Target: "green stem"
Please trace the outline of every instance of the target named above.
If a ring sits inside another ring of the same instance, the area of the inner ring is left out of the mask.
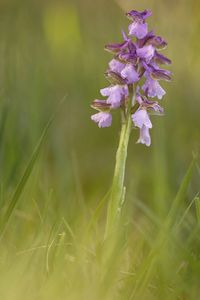
[[[116,161],[111,192],[111,197],[109,201],[107,215],[107,222],[106,227],[105,238],[110,236],[117,224],[120,215],[121,209],[125,195],[124,179],[125,175],[125,169],[127,156],[127,152],[130,134],[132,126],[131,111],[133,95],[134,96],[133,88],[132,84],[129,88],[129,95],[130,95],[127,109],[126,114],[122,121],[122,125],[118,149],[116,155]]]

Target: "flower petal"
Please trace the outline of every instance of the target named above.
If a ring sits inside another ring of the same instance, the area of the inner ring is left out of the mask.
[[[109,66],[110,70],[114,72],[121,73],[125,66],[126,65],[121,62],[115,59],[112,59],[109,64]]]
[[[141,39],[145,37],[147,35],[148,31],[148,27],[147,23],[133,22],[133,23],[129,25],[129,35],[134,36],[135,36],[139,39]]]
[[[143,126],[140,130],[140,136],[137,142],[138,143],[144,144],[149,147],[151,144],[151,138],[149,132],[149,128],[145,126]]]
[[[127,64],[125,68],[122,70],[121,74],[122,78],[127,79],[127,83],[130,84],[134,83],[135,82],[139,81],[139,79],[140,79],[138,74],[135,69],[135,67],[131,64]]]
[[[110,113],[104,112],[99,112],[99,113],[92,115],[91,118],[94,122],[98,124],[99,128],[107,127],[111,126],[112,120],[112,115]]]
[[[144,20],[151,16],[152,14],[153,13],[149,10],[145,10],[141,12],[134,10],[131,11],[127,13],[126,12],[126,16],[130,19],[133,20],[137,19],[138,20]]]
[[[111,92],[110,89],[110,87],[106,87],[108,88],[104,88],[100,90],[101,95],[104,96],[109,96]]]
[[[151,45],[147,45],[149,46],[145,46],[141,48],[139,48],[136,50],[138,57],[139,57],[146,60],[147,62],[151,62],[150,61],[153,57],[155,52],[155,48]]]
[[[146,109],[139,109],[132,115],[132,119],[136,127],[142,128],[144,125],[149,128],[152,128],[152,124],[149,117],[147,112]]]
[[[142,88],[148,96],[153,98],[156,97],[161,100],[166,93],[165,91],[160,85],[158,81],[153,79],[151,77],[147,78],[147,79],[145,83],[142,87]]]

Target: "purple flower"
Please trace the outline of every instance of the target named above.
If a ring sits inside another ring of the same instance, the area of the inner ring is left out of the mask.
[[[163,115],[164,111],[162,107],[153,99],[149,99],[157,97],[160,101],[166,93],[159,83],[160,80],[171,81],[171,72],[163,69],[159,65],[164,65],[171,64],[172,61],[157,51],[167,47],[167,42],[161,37],[155,35],[153,31],[148,32],[148,26],[146,20],[152,13],[148,9],[141,12],[133,10],[126,14],[131,21],[128,35],[122,30],[123,43],[115,43],[106,45],[104,48],[115,55],[109,64],[109,67],[105,74],[106,79],[110,82],[110,86],[100,90],[101,94],[107,98],[104,100],[94,100],[91,106],[100,112],[90,117],[101,127],[107,127],[111,125],[112,119],[111,111],[117,109],[123,110],[125,116],[124,120],[128,120],[129,114],[131,113],[132,120],[135,126],[139,128],[140,132],[140,136],[137,142],[150,146],[151,142],[149,131],[152,127],[152,124],[149,115]],[[134,92],[132,99],[129,96],[129,90]],[[143,83],[143,78],[146,81]],[[134,35],[135,39],[132,38]]]
[[[132,119],[135,125],[135,126],[140,128],[140,137],[137,143],[141,143],[147,145],[145,146],[150,146],[151,142],[151,139],[149,133],[149,129],[152,128],[152,124],[150,120],[149,116],[146,109],[144,108],[140,108],[132,115]]]
[[[149,147],[151,144],[151,138],[149,132],[149,128],[145,126],[142,126],[141,130],[140,128],[140,136],[137,142],[138,143],[144,144]]]
[[[139,58],[145,59],[148,64],[153,57],[155,52],[155,48],[151,45],[147,45],[149,46],[145,46],[141,48],[138,48],[136,51]]]
[[[130,19],[134,21],[137,20],[143,20],[143,21],[152,15],[152,12],[148,10],[145,10],[141,12],[139,12],[135,10],[131,10],[130,12],[126,13],[126,16]]]
[[[127,86],[119,85],[114,85],[116,86],[111,86],[100,90],[102,96],[108,96],[107,103],[111,104],[111,108],[117,108],[121,106],[122,102],[128,95],[128,88]]]
[[[137,48],[136,46],[130,38],[128,38],[124,32],[122,32],[123,38],[127,43],[126,47],[123,48],[118,54],[118,58],[124,62],[126,63],[129,62],[135,64],[136,64],[137,60],[136,50]]]
[[[148,64],[143,61],[142,64],[144,68],[146,71],[144,75],[147,77],[152,77],[152,79],[161,80],[170,81],[171,79],[171,72],[167,70],[163,69],[160,69],[158,65],[157,65],[155,61],[150,61],[152,62]]]
[[[157,102],[153,101],[152,102],[152,103],[148,105],[148,108],[154,112],[154,114],[159,115],[163,116],[162,115],[164,114],[164,110]]]
[[[107,127],[111,126],[112,120],[112,115],[110,113],[106,112],[99,112],[99,113],[92,115],[91,118],[94,122],[98,124],[99,128]]]
[[[134,51],[127,48],[128,49],[123,50],[119,55],[120,56],[118,56],[120,60],[126,63],[129,62],[127,63],[131,63],[135,65],[137,62],[136,48],[135,47]]]
[[[149,32],[148,32],[146,36],[142,39],[137,41],[137,45],[140,47],[147,46],[147,45],[151,45],[155,48],[158,49],[162,49],[166,48],[167,44],[167,43],[162,37],[158,36],[155,35],[153,31]]]
[[[125,66],[125,64],[115,59],[112,59],[109,64],[109,66],[110,70],[117,73],[121,73]]]
[[[133,10],[126,14],[133,22],[133,23],[129,25],[129,35],[134,36],[135,36],[139,39],[141,39],[145,37],[147,35],[148,31],[148,26],[146,22],[145,24],[145,19],[149,17],[152,13],[150,11],[146,10],[142,12],[138,12],[138,11]]]
[[[130,84],[132,84],[136,82],[140,79],[138,74],[135,69],[135,67],[131,64],[127,64],[125,68],[121,71],[121,74],[122,78],[127,79],[127,83]]]
[[[137,96],[136,94],[136,99],[138,103],[139,103],[141,108],[145,108],[149,110],[148,111],[152,114],[152,113],[158,115],[162,115],[164,114],[164,110],[158,103],[158,102],[150,100],[144,96],[142,96],[138,94]]]
[[[166,93],[165,91],[160,85],[158,81],[153,79],[149,76],[148,76],[145,83],[142,87],[143,90],[148,96],[152,98],[156,97],[161,100]]]
[[[134,36],[135,36],[139,39],[142,39],[148,32],[148,27],[147,23],[135,22],[133,22],[133,23],[129,25],[129,35]]]
[[[139,85],[138,87],[137,85],[136,92],[136,100],[139,105],[140,109],[147,109],[152,115],[152,113],[158,115],[163,115],[164,111],[164,110],[158,103],[158,102],[150,100],[145,96],[141,94]]]
[[[132,119],[136,127],[139,127],[140,129],[144,126],[150,128],[152,128],[152,124],[150,120],[149,116],[146,109],[142,108],[140,108],[132,115]]]

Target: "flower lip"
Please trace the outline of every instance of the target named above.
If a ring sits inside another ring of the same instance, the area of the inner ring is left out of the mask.
[[[111,85],[111,86],[104,88],[100,90],[101,95],[104,96],[108,97],[106,101],[107,101],[108,104],[111,104],[111,108],[115,109],[120,107],[123,103],[128,95],[128,89],[127,85]]]
[[[128,30],[129,28],[129,34],[130,36],[134,36],[138,38],[136,39],[142,39],[147,35],[148,31],[148,27],[147,23],[146,23],[142,20],[139,19],[138,21],[135,21],[129,25]]]
[[[146,60],[149,63],[152,58],[153,58],[155,51],[154,47],[152,45],[148,45],[141,48],[138,48],[137,51],[138,58],[139,57]]]
[[[137,72],[135,68],[132,64],[127,64],[125,68],[122,70],[121,75],[124,79],[127,79],[127,83],[130,84],[132,84],[138,81],[139,81],[140,78],[138,73]]]
[[[157,80],[152,79],[150,75],[147,72],[147,79],[143,86],[142,85],[142,90],[144,91],[146,96],[147,96],[152,98],[157,97],[160,101],[166,93],[164,89],[162,88]]]
[[[111,126],[112,120],[112,115],[110,113],[106,112],[99,112],[99,113],[92,115],[91,118],[94,122],[98,124],[99,128],[103,128]]]
[[[140,136],[137,142],[138,143],[144,144],[149,147],[151,144],[151,138],[149,132],[149,128],[144,125],[143,126],[140,130]]]
[[[139,127],[141,129],[143,126],[144,125],[149,128],[152,128],[152,124],[148,114],[146,108],[141,107],[132,115],[132,119],[136,127]]]
[[[145,10],[141,12],[134,10],[129,11],[131,12],[126,13],[126,16],[131,20],[136,21],[141,20],[143,21],[152,15],[152,12],[149,10]]]
[[[112,59],[109,63],[109,65],[110,71],[115,72],[119,74],[121,73],[125,66],[125,64],[116,59]]]

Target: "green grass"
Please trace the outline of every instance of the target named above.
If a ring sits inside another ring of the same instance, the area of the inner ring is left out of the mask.
[[[146,205],[134,200],[132,206],[132,216],[128,219],[130,215],[130,206],[125,204],[124,213],[120,228],[113,235],[112,240],[104,241],[105,211],[108,195],[102,199],[96,209],[91,209],[88,204],[84,212],[77,208],[74,220],[69,223],[62,213],[51,208],[56,206],[56,195],[47,195],[43,206],[35,199],[29,199],[28,206],[25,200],[29,194],[30,188],[36,174],[31,175],[34,163],[38,164],[36,158],[50,123],[48,123],[37,145],[8,207],[4,209],[2,227],[3,233],[0,250],[1,255],[0,290],[3,299],[94,299],[185,299],[198,299],[199,291],[198,275],[200,271],[199,252],[200,241],[199,236],[199,197],[197,196],[187,205],[185,201],[195,163],[194,159],[185,176],[169,211],[164,218],[160,218]],[[26,181],[30,175],[30,182]],[[51,220],[54,213],[54,221]]]

